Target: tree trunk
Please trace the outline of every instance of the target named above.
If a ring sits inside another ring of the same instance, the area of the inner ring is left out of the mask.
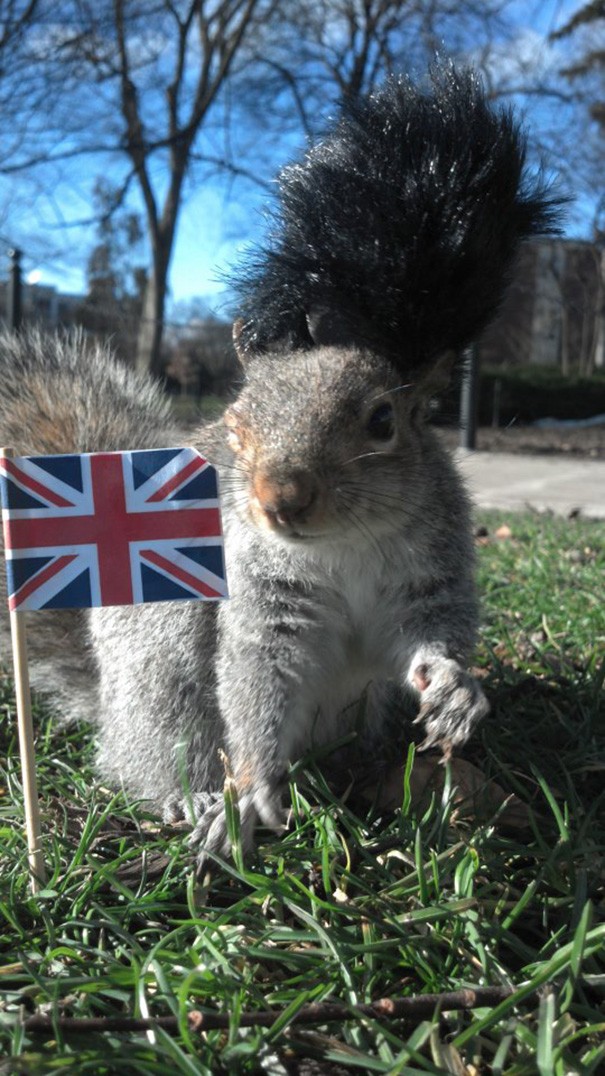
[[[161,349],[167,288],[167,276],[170,258],[156,255],[153,259],[151,269],[146,282],[142,306],[141,317],[137,337],[135,365],[138,372],[149,373],[156,378],[161,375]]]

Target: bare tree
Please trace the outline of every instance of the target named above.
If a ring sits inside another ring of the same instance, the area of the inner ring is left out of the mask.
[[[277,3],[266,0],[156,0],[150,4],[134,0],[108,0],[92,5],[86,0],[76,0],[74,32],[63,43],[63,56],[91,76],[106,95],[107,106],[114,110],[105,129],[129,164],[117,194],[116,205],[125,198],[132,184],[137,187],[144,207],[150,251],[150,262],[137,347],[136,366],[158,372],[168,273],[185,180],[196,142],[232,72],[235,60],[259,18],[269,18]]]
[[[588,103],[590,114],[605,134],[605,0],[590,0],[590,2],[582,4],[573,16],[551,35],[552,40],[560,40],[570,36],[579,37],[579,48],[573,60],[563,69],[562,74],[575,83],[581,80],[588,83]]]
[[[223,121],[227,89],[237,64],[250,57],[249,41],[257,25],[271,19],[281,0],[58,0],[36,0],[28,5],[15,0],[4,5],[12,18],[5,21],[5,34],[15,40],[20,26],[12,12],[29,13],[18,67],[13,63],[7,78],[0,67],[0,104],[9,103],[18,90],[25,104],[19,118],[4,124],[0,171],[22,175],[23,188],[43,176],[47,189],[53,186],[51,169],[62,169],[61,179],[82,168],[83,160],[111,175],[115,195],[110,212],[136,200],[143,207],[150,261],[136,352],[136,366],[158,372],[168,274],[185,183],[202,136]]]
[[[344,100],[370,92],[391,72],[404,73],[425,69],[438,53],[466,57],[506,33],[506,14],[511,5],[508,0],[340,0],[295,0],[282,9],[282,19],[258,40],[258,62],[264,70],[261,78],[255,73],[255,87],[250,86],[252,106],[265,111],[282,132],[303,132],[308,139],[321,131],[329,114]]]

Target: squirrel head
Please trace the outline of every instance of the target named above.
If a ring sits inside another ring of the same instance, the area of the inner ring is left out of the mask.
[[[445,379],[452,355],[432,364],[432,375],[414,382],[403,382],[391,363],[365,351],[338,347],[319,347],[308,350],[272,354],[247,364],[245,388],[224,416],[236,468],[237,502],[240,513],[256,527],[290,543],[360,539],[368,532],[374,537],[393,527],[393,518],[406,513],[416,520],[423,479],[421,433],[427,402],[441,373]]]

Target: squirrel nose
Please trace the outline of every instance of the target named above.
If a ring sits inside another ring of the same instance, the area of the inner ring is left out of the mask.
[[[264,476],[258,476],[254,484],[254,491],[259,504],[265,513],[273,518],[281,527],[292,526],[296,521],[300,522],[312,506],[316,498],[316,491],[313,481],[310,476],[300,473],[289,478],[285,481],[276,481]]]

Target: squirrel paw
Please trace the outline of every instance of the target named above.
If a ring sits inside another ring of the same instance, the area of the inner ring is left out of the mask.
[[[281,803],[281,796],[278,790],[271,790],[266,786],[253,793],[244,793],[239,796],[238,805],[240,825],[240,838],[243,855],[247,855],[254,846],[254,830],[258,821],[277,832],[281,832],[285,827],[285,812]],[[197,820],[188,842],[191,847],[200,848],[197,863],[197,874],[201,874],[207,865],[209,853],[226,859],[230,856],[231,848],[222,792],[219,797]]]
[[[185,821],[191,824],[196,824],[198,820],[203,815],[218,801],[223,802],[223,792],[199,792],[185,796],[175,793],[168,796],[162,804],[162,819],[165,824],[172,824]]]
[[[470,736],[475,726],[489,712],[489,704],[478,682],[454,660],[439,656],[426,659],[413,663],[410,680],[420,695],[420,710],[414,723],[424,723],[427,735],[421,746],[421,751],[436,745],[441,746],[447,758],[451,752],[452,748],[465,742]]]

